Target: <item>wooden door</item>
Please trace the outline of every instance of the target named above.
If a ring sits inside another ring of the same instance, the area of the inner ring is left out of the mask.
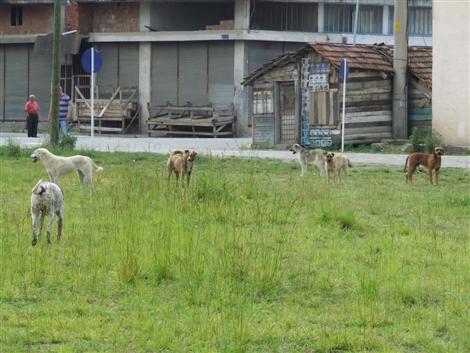
[[[279,132],[280,144],[288,144],[297,143],[299,138],[299,128],[298,119],[296,115],[295,102],[295,89],[294,82],[284,82],[279,84],[279,115],[280,119],[279,126],[280,130]]]

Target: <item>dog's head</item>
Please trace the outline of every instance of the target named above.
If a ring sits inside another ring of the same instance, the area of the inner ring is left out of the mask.
[[[333,152],[329,152],[325,151],[324,153],[326,161],[329,162],[331,162],[333,159],[335,155]]]
[[[48,152],[47,149],[43,148],[38,148],[31,154],[30,158],[31,158],[33,163],[37,162],[39,160],[45,156]]]
[[[444,148],[440,146],[433,148],[433,154],[437,156],[440,156],[444,154]]]
[[[196,159],[197,155],[197,152],[194,150],[185,150],[185,153],[187,153],[187,161],[192,162]]]
[[[293,154],[300,153],[304,148],[305,147],[300,144],[296,143],[297,144],[293,144],[289,149],[289,151],[293,152]]]

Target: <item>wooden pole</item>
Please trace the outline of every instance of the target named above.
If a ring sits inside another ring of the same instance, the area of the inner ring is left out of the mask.
[[[61,29],[61,0],[54,0],[54,10],[53,33],[52,69],[51,88],[51,95],[50,118],[51,122],[50,127],[50,140],[53,145],[57,145],[59,138],[59,90],[60,82],[59,84],[60,76],[60,51]]]

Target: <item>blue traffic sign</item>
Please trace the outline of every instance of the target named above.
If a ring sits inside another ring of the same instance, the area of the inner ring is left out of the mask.
[[[343,82],[348,80],[349,72],[349,67],[348,63],[346,59],[342,59],[339,72],[340,80],[343,81]]]
[[[94,66],[93,73],[95,73],[99,71],[102,66],[102,57],[101,53],[97,50],[92,48],[88,48],[82,55],[81,62],[83,68],[87,73],[91,74],[92,70],[91,57],[92,49],[94,52]]]

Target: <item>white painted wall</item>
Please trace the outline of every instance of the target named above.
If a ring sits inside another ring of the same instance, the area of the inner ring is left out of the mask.
[[[433,84],[432,101],[433,117],[432,126],[442,137],[445,144],[460,146],[470,146],[470,1],[444,1],[434,0],[433,5]]]

